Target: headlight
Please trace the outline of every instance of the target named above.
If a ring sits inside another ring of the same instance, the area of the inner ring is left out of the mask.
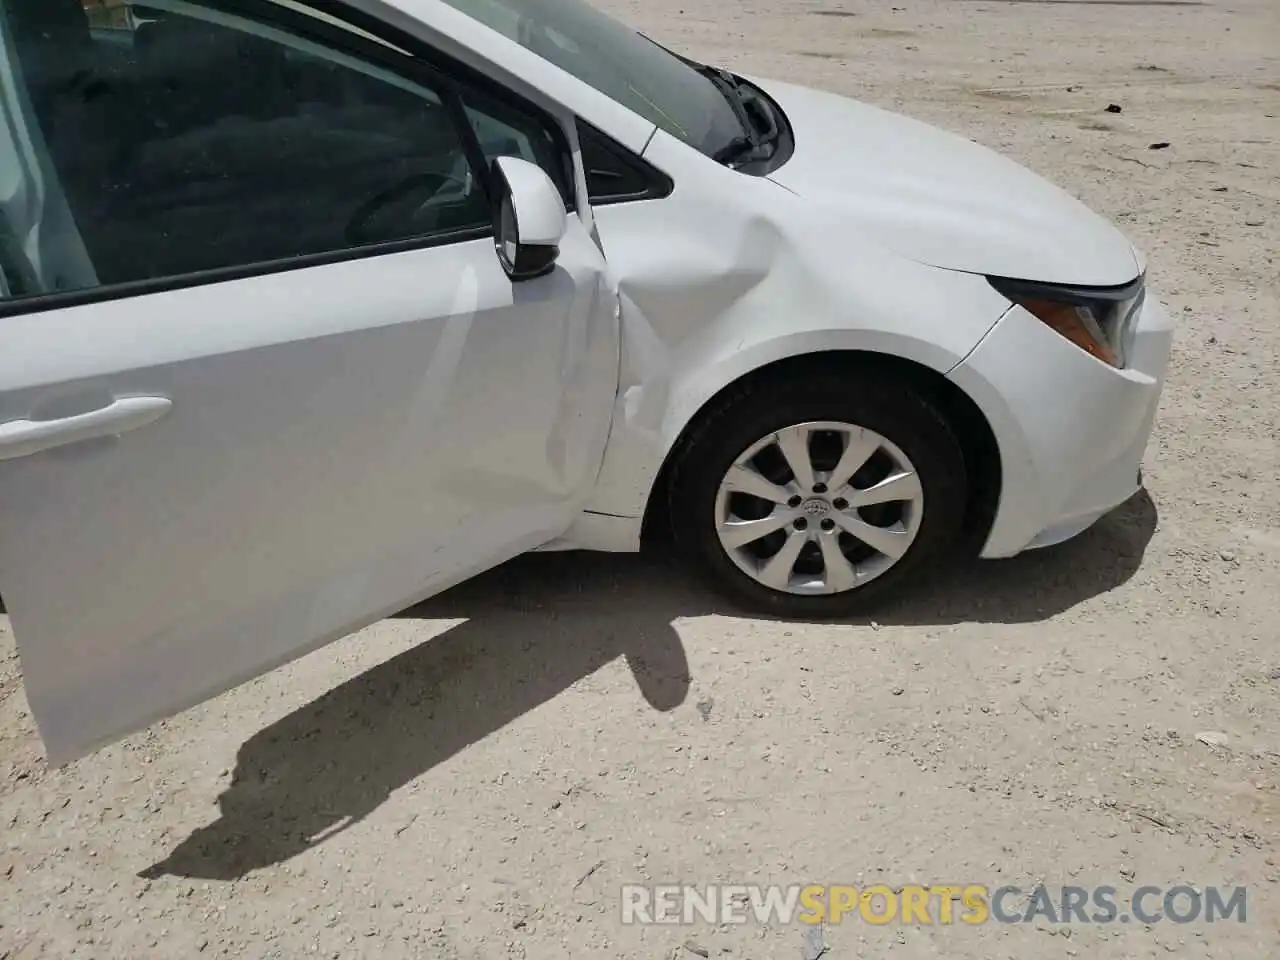
[[[1144,292],[1144,278],[1140,277],[1128,284],[1117,287],[1085,287],[1045,284],[1021,280],[987,277],[992,286],[1009,300],[1023,308],[1061,335],[1099,360],[1117,368],[1124,368],[1133,319],[1141,308]]]

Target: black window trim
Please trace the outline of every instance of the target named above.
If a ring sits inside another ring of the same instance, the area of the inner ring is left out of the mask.
[[[525,115],[548,128],[562,156],[572,157],[568,136],[555,116],[496,81],[382,21],[356,11],[339,0],[301,0],[301,4],[386,41],[386,45],[289,7],[257,0],[197,0],[201,5],[282,29],[371,64],[385,68],[438,93],[455,122],[467,160],[492,206],[494,185],[476,133],[463,112],[462,97],[468,89]],[[287,272],[492,237],[495,229],[491,223],[482,226],[349,248],[82,289],[0,298],[0,318],[36,313]],[[572,180],[566,186],[577,200],[577,185]]]

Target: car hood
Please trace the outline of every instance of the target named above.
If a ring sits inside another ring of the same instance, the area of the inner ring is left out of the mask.
[[[843,209],[877,241],[908,259],[948,269],[1063,284],[1107,286],[1126,283],[1138,275],[1140,265],[1133,247],[1113,225],[1066,192],[1014,162],[971,141],[903,116],[835,95],[774,81],[752,80],[779,103],[794,128],[795,154],[769,176],[772,180],[800,196]]]

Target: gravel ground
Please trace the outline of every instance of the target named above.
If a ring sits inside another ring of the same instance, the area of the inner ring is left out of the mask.
[[[0,620],[0,958],[429,957],[812,957],[817,943],[783,926],[638,927],[620,923],[618,886],[630,882],[981,883],[1248,885],[1249,922],[1208,925],[875,927],[856,920],[823,930],[829,957],[1274,957],[1280,954],[1280,655],[1275,598],[1280,587],[1280,510],[1277,506],[1280,183],[1280,10],[1275,1],[902,0],[900,8],[862,0],[650,0],[605,4],[668,44],[741,71],[817,85],[908,113],[1012,154],[1117,220],[1150,255],[1152,283],[1180,320],[1176,356],[1147,466],[1148,491],[1071,544],[1007,562],[975,564],[926,587],[870,623],[803,627],[738,617],[653,559],[548,555],[523,559],[61,771],[46,770],[21,689],[12,636]]]

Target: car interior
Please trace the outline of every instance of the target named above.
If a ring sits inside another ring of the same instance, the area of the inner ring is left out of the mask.
[[[488,202],[471,177],[456,130],[436,95],[368,67],[361,67],[280,33],[228,19],[221,23],[157,8],[135,7],[128,27],[93,27],[81,0],[2,0],[11,39],[35,123],[101,285],[109,285],[321,253],[488,224]]]

